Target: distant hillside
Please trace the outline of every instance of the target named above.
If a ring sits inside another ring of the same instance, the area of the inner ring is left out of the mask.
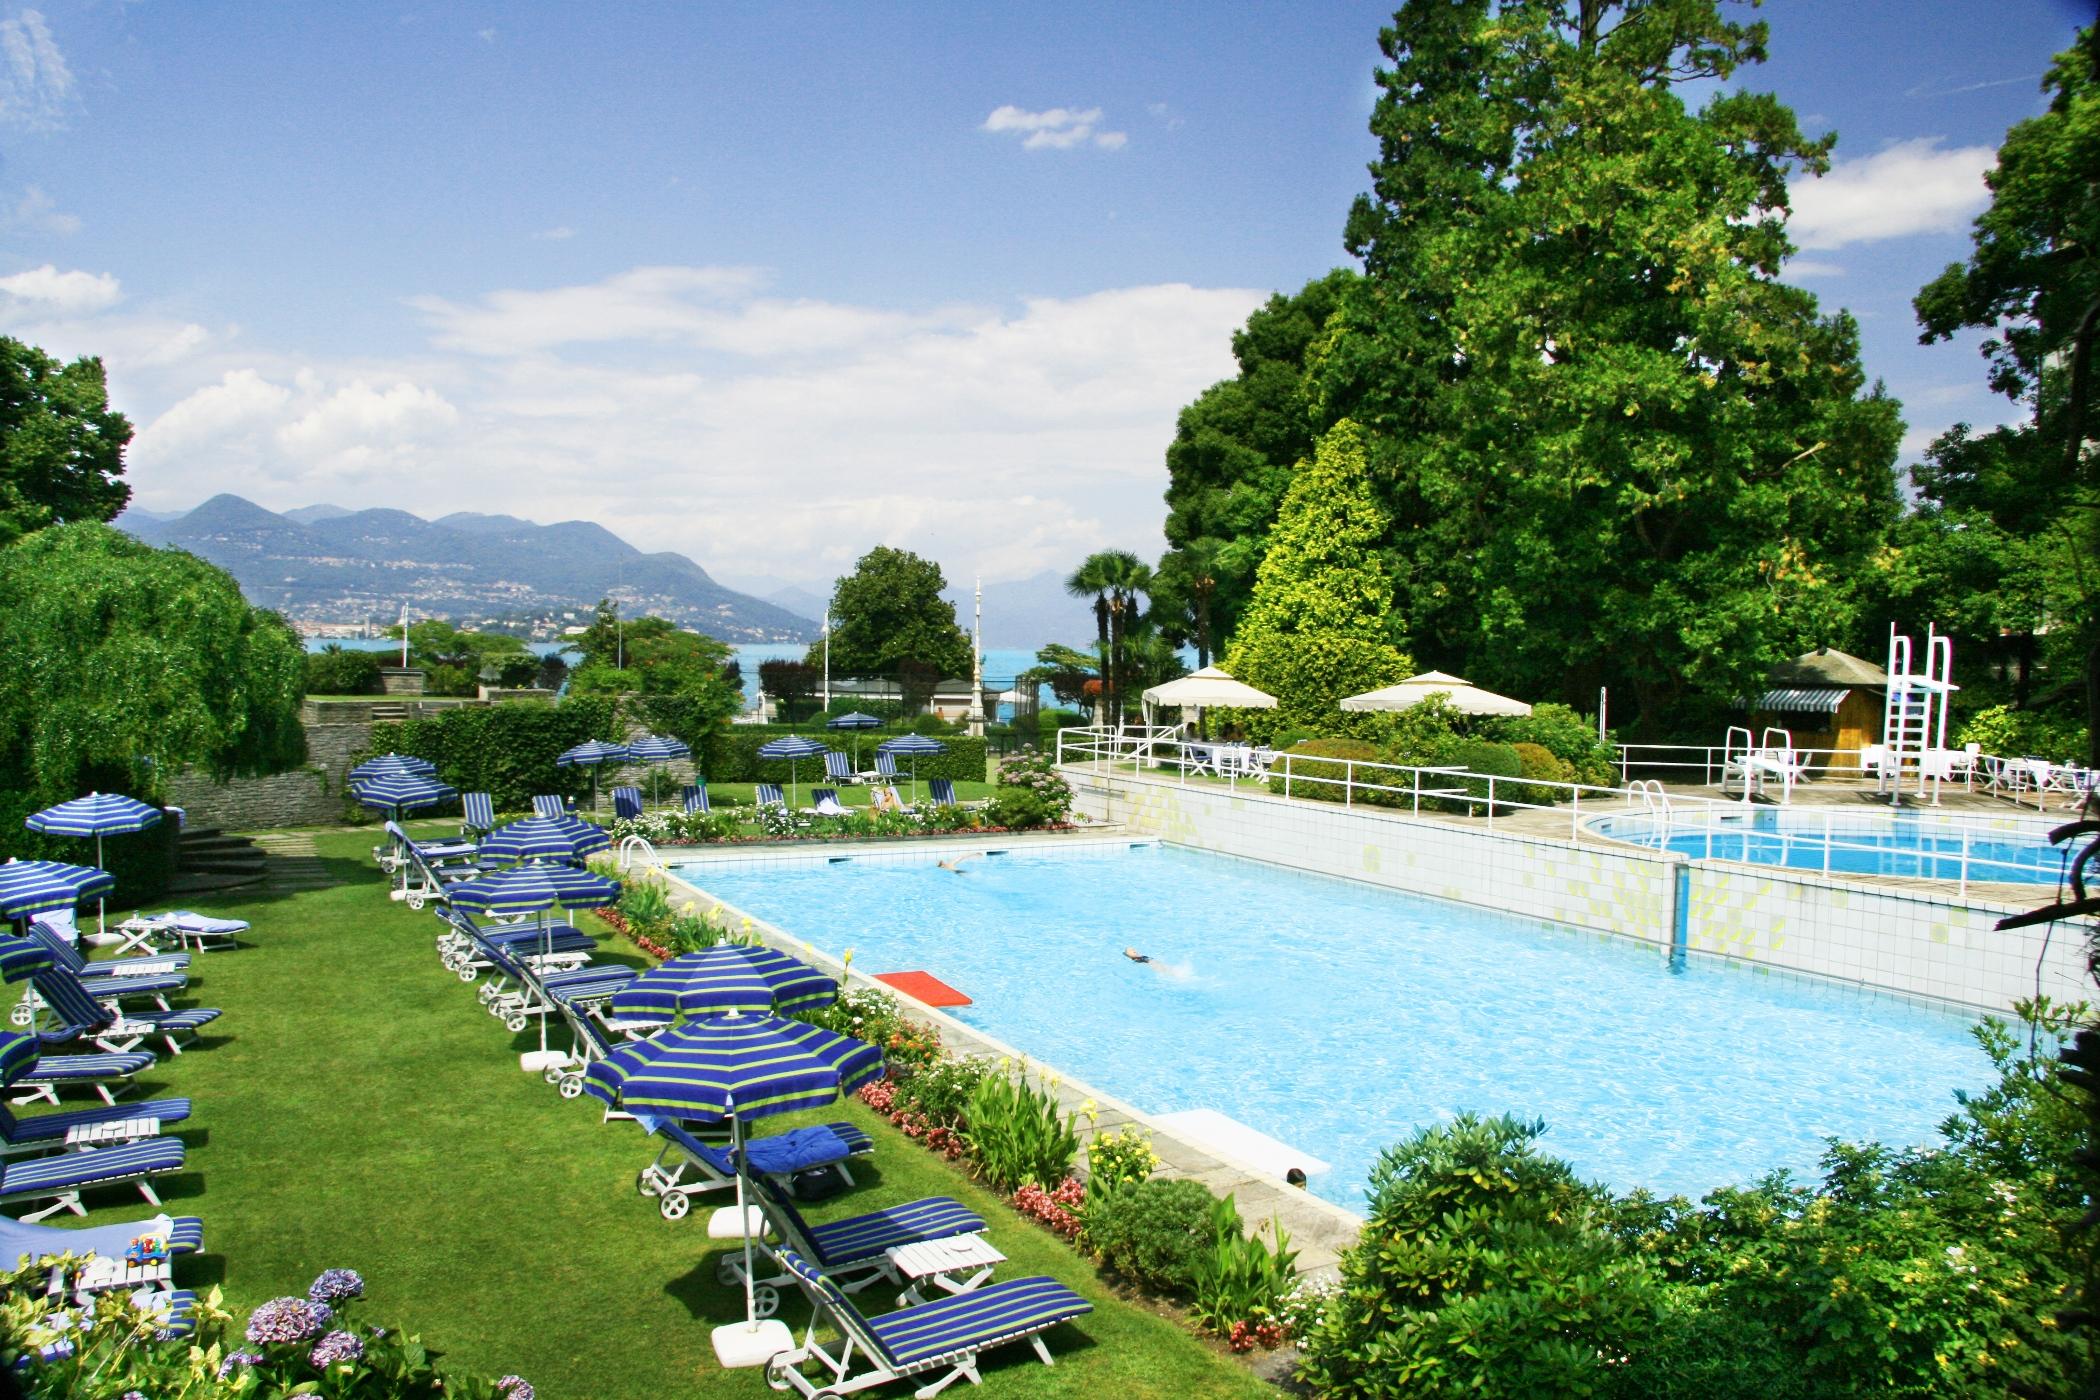
[[[391,618],[405,602],[416,613],[468,620],[488,614],[529,615],[590,610],[602,596],[616,596],[631,613],[656,613],[730,642],[809,641],[817,635],[816,623],[772,603],[724,587],[693,561],[678,553],[644,554],[595,523],[574,520],[544,526],[510,516],[461,513],[432,522],[398,510],[346,511],[323,505],[279,515],[234,495],[219,495],[183,515],[163,517],[128,510],[114,523],[148,543],[184,548],[230,571],[252,601],[298,619],[340,621]]]
[[[1090,602],[1066,594],[1061,573],[1047,571],[1024,580],[984,584],[983,615],[986,647],[1037,649],[1052,641],[1078,646],[1093,641],[1097,630]],[[965,578],[942,595],[955,605],[957,618],[966,631],[971,627],[974,594],[969,580]]]

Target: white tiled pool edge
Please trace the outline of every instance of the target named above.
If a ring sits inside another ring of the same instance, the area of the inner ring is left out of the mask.
[[[894,996],[910,1017],[939,1031],[944,1044],[955,1054],[1009,1059],[1024,1065],[1033,1081],[1052,1090],[1069,1110],[1091,1100],[1099,1112],[1095,1124],[1079,1123],[1082,1143],[1096,1131],[1111,1131],[1133,1123],[1150,1133],[1165,1176],[1197,1180],[1218,1195],[1234,1195],[1244,1221],[1258,1227],[1274,1217],[1289,1232],[1301,1273],[1320,1277],[1331,1273],[1340,1251],[1354,1242],[1364,1223],[1359,1215],[1251,1167],[1224,1160],[1126,1102],[1028,1058],[1024,1053],[843,963],[838,950],[821,948],[720,898],[704,888],[705,869],[832,859],[842,855],[871,860],[916,860],[996,849],[1048,849],[1122,848],[1132,844],[1129,837],[1088,838],[1004,836],[995,840],[919,841],[882,851],[865,847],[833,854],[806,850],[676,852],[679,869],[665,872],[671,880],[693,890],[706,908],[718,904],[733,928],[747,923],[758,938],[857,986],[874,988]]]
[[[2000,932],[1992,927],[2003,914],[2029,907],[1779,869],[1699,862],[1668,853],[1479,828],[1394,811],[1287,799],[1252,788],[1225,789],[1067,766],[1080,811],[1179,844],[1639,939],[1667,949],[1680,934],[1686,951],[1724,956],[1758,968],[1801,974],[2000,1014],[2038,990],[2061,1001],[2086,998],[2082,933],[2071,929]],[[2049,898],[2046,887],[2036,887],[2034,903]]]

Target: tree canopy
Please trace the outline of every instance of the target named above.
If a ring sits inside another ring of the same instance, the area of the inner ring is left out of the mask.
[[[1277,697],[1276,710],[1249,712],[1249,729],[1262,737],[1300,725],[1338,733],[1350,723],[1338,708],[1340,699],[1405,679],[1411,662],[1395,642],[1402,620],[1392,613],[1393,587],[1375,551],[1389,525],[1371,490],[1361,430],[1345,419],[1321,438],[1311,462],[1301,464],[1283,500],[1246,612],[1225,659],[1233,676]]]
[[[494,667],[498,674],[496,684],[508,687],[530,686],[539,671],[539,660],[520,638],[503,633],[484,633],[461,629],[443,619],[425,619],[408,624],[410,664],[426,669],[430,693],[445,695],[476,695],[485,667]],[[387,629],[387,635],[398,638],[402,635],[399,623]]]
[[[667,619],[650,615],[623,621],[611,599],[601,599],[590,625],[575,645],[580,655],[567,678],[570,695],[623,697],[626,714],[656,732],[670,735],[697,747],[715,727],[742,709],[742,688],[730,647],[719,641],[681,628]]]
[[[829,665],[832,676],[912,674],[925,677],[925,682],[970,674],[972,653],[969,640],[956,621],[953,605],[940,596],[947,583],[938,564],[906,550],[880,545],[860,558],[853,573],[837,580],[830,608]],[[824,666],[826,642],[813,643],[805,659],[812,666]]]
[[[123,479],[123,453],[134,432],[127,418],[109,408],[104,369],[100,358],[84,357],[64,364],[35,346],[0,336],[0,545],[55,522],[109,521],[125,507],[131,492]]]

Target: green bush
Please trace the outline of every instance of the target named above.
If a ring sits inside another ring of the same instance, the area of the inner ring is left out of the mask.
[[[1574,781],[1573,768],[1541,745],[1528,742],[1518,742],[1510,746],[1517,754],[1521,777],[1544,780],[1536,784],[1527,784],[1510,792],[1513,799],[1539,805],[1552,805],[1568,800],[1571,794],[1569,789],[1545,785],[1549,783],[1569,783]]]
[[[1085,1238],[1104,1264],[1132,1284],[1161,1293],[1185,1296],[1190,1290],[1199,1255],[1209,1250],[1212,1241],[1211,1214],[1214,1198],[1202,1184],[1188,1179],[1152,1179],[1131,1183],[1088,1203],[1084,1213]]]
[[[1440,747],[1435,756],[1435,766],[1461,767],[1474,774],[1513,779],[1523,776],[1522,760],[1513,745],[1484,740],[1455,738]],[[1433,785],[1445,788],[1464,788],[1467,798],[1440,799],[1434,804],[1440,810],[1472,815],[1485,815],[1490,784],[1485,776],[1463,778],[1439,776]],[[1498,813],[1509,811],[1499,803],[1504,798],[1522,800],[1522,786],[1498,782],[1494,784]]]
[[[1425,1128],[1382,1155],[1372,1171],[1367,1227],[1341,1260],[1342,1286],[1320,1325],[1305,1336],[1301,1377],[1324,1396],[1519,1397],[1591,1395],[1600,1390],[1655,1323],[1660,1288],[1652,1271],[1608,1230],[1607,1197],[1533,1146],[1544,1125],[1464,1114],[1449,1123]]]
[[[533,701],[450,708],[411,720],[374,724],[370,754],[397,752],[426,758],[437,764],[442,781],[462,791],[488,791],[498,812],[527,809],[534,794],[557,794],[574,799],[590,793],[591,770],[555,765],[559,753],[589,739],[617,739],[616,701],[602,697],[571,697],[554,706]],[[607,770],[600,779],[603,789],[615,785],[618,770]]]
[[[1071,787],[1057,770],[1050,755],[1031,749],[1002,759],[997,775],[998,786],[986,814],[993,824],[1017,830],[1060,823],[1069,815],[1072,799]]]
[[[2001,704],[1975,712],[1961,725],[1956,738],[1957,744],[1978,743],[1984,753],[2014,757],[2034,755],[2060,762],[2084,760],[2087,749],[2087,728],[2072,714],[2063,712],[2022,710]]]
[[[1079,1149],[1075,1115],[1061,1110],[1052,1090],[1027,1082],[1023,1076],[1005,1072],[988,1073],[979,1081],[965,1111],[968,1150],[981,1176],[1000,1192],[1010,1193],[1030,1183],[1049,1190],[1070,1176]]]
[[[1339,803],[1347,801],[1395,806],[1398,800],[1393,794],[1352,790],[1344,784],[1351,770],[1344,760],[1371,763],[1383,762],[1380,750],[1367,740],[1344,738],[1322,738],[1303,741],[1289,748],[1289,795]],[[1356,772],[1357,782],[1391,783],[1396,775],[1376,769]],[[1279,764],[1271,773],[1272,788],[1283,790],[1283,771]],[[1318,759],[1337,760],[1332,762],[1307,761]]]
[[[365,650],[350,650],[331,644],[322,651],[305,655],[305,693],[309,695],[368,695],[381,693],[381,656],[377,653]]]
[[[789,782],[791,766],[787,760],[761,760],[756,756],[759,746],[790,734],[808,735],[808,731],[768,725],[728,725],[717,728],[696,750],[702,771],[711,783]],[[984,782],[987,769],[986,741],[978,737],[943,735],[946,752],[899,761],[900,775],[915,770],[920,782],[939,777],[957,781]],[[823,776],[822,758],[801,759],[797,770],[803,783]],[[862,767],[873,767],[874,747],[881,737],[873,732],[861,735],[860,748]],[[823,734],[814,736],[827,745],[851,753],[853,740],[849,734]]]
[[[1617,756],[1612,744],[1598,737],[1595,720],[1585,718],[1566,705],[1549,702],[1536,705],[1529,717],[1511,717],[1488,721],[1483,728],[1484,736],[1508,743],[1535,743],[1568,765],[1580,783],[1608,786],[1617,784],[1619,771]]]
[[[1274,1218],[1268,1223],[1277,1238],[1273,1248],[1256,1235],[1247,1235],[1234,1198],[1230,1195],[1212,1202],[1209,1214],[1209,1248],[1196,1254],[1190,1274],[1191,1313],[1198,1323],[1220,1336],[1230,1336],[1238,1326],[1252,1327],[1277,1320],[1284,1301],[1296,1288],[1295,1251],[1290,1248],[1288,1231]]]
[[[942,1059],[911,1073],[899,1086],[897,1107],[923,1118],[928,1126],[956,1129],[966,1126],[969,1109],[982,1082],[995,1073],[994,1063],[984,1058]]]

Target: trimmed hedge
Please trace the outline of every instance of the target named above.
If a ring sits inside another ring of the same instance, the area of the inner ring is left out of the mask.
[[[1377,746],[1365,740],[1349,738],[1322,738],[1305,740],[1289,747],[1290,796],[1339,803],[1349,801],[1394,806],[1399,800],[1395,794],[1351,789],[1348,780],[1351,771],[1348,762],[1311,762],[1308,757],[1369,763],[1385,761]],[[1357,780],[1389,785],[1402,776],[1374,768],[1368,772],[1358,771]],[[1283,764],[1272,769],[1271,784],[1278,792],[1283,790]]]
[[[437,764],[441,780],[463,792],[488,791],[498,811],[523,810],[535,794],[558,794],[573,798],[586,798],[591,788],[592,770],[555,765],[559,753],[589,739],[618,740],[617,701],[603,697],[571,697],[554,706],[531,701],[450,708],[425,717],[373,725],[371,754],[395,752],[426,758]]]
[[[788,782],[791,764],[785,760],[761,760],[756,755],[760,745],[796,732],[809,738],[807,731],[777,726],[738,725],[721,727],[708,738],[701,752],[701,770],[710,782]],[[947,752],[917,756],[916,773],[921,782],[934,778],[976,782],[987,780],[987,740],[961,736],[940,736]],[[867,730],[860,735],[861,767],[873,768],[875,746],[888,734]],[[823,777],[822,759],[802,759],[797,770],[802,781]],[[819,740],[850,755],[853,750],[852,734],[822,735]],[[900,773],[912,770],[912,759],[899,761]]]

